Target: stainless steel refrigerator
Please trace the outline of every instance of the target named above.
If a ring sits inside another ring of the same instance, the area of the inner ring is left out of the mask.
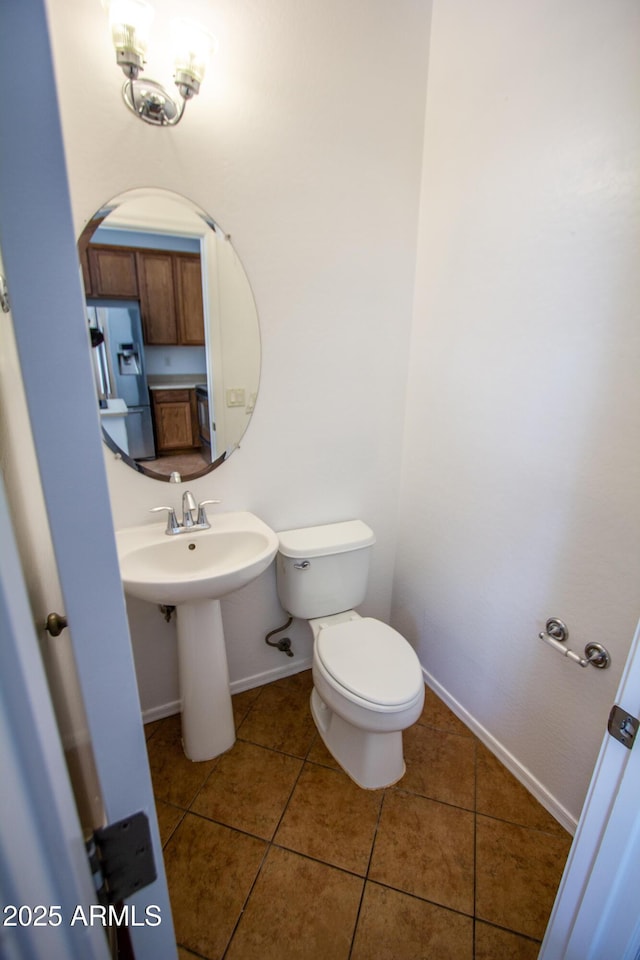
[[[93,300],[87,304],[89,326],[91,333],[96,383],[100,405],[105,407],[107,400],[122,399],[127,405],[126,430],[130,458],[137,460],[154,459],[156,455],[149,393],[145,369],[142,327],[139,305],[136,301],[121,301]]]

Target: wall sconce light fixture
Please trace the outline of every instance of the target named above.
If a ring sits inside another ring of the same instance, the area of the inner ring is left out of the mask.
[[[158,126],[173,126],[180,122],[185,110],[186,102],[198,94],[208,60],[215,45],[212,36],[190,20],[178,19],[171,22],[174,53],[174,78],[182,102],[177,102],[159,83],[140,75],[145,63],[151,24],[154,14],[153,8],[144,0],[104,0],[108,6],[111,32],[117,62],[127,78],[123,88],[123,98],[129,109],[146,122]]]

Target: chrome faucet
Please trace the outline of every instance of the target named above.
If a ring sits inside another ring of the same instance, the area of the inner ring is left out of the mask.
[[[185,491],[182,498],[182,524],[178,521],[174,507],[160,506],[151,508],[151,512],[157,512],[165,510],[168,512],[167,525],[165,532],[168,535],[176,535],[209,528],[210,524],[206,516],[205,505],[222,502],[220,500],[210,499],[203,500],[197,504],[190,491]],[[197,519],[194,521],[194,512],[197,508]]]
[[[190,491],[186,490],[182,497],[182,510],[183,514],[182,525],[185,528],[192,528],[195,524],[193,515],[193,511],[197,509],[196,503],[193,496]]]

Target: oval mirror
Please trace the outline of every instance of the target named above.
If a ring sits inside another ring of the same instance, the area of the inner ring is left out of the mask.
[[[92,356],[104,442],[134,470],[166,482],[177,473],[183,481],[196,478],[221,465],[238,446],[251,418],[258,392],[261,352],[257,312],[248,279],[230,240],[211,217],[187,199],[167,191],[138,188],[115,197],[92,217],[79,238],[78,247],[85,289]]]

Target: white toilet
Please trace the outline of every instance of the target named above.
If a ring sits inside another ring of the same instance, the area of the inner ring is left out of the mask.
[[[366,592],[371,548],[375,541],[374,533],[363,521],[353,520],[280,532],[276,566],[278,592],[282,606],[291,615],[309,620],[314,639],[312,668],[314,687],[311,697],[311,712],[325,745],[341,766],[360,787],[371,789],[385,787],[398,781],[405,772],[401,732],[419,718],[424,702],[424,682],[418,658],[407,640],[389,626],[375,619],[361,617],[353,608],[363,602]]]

